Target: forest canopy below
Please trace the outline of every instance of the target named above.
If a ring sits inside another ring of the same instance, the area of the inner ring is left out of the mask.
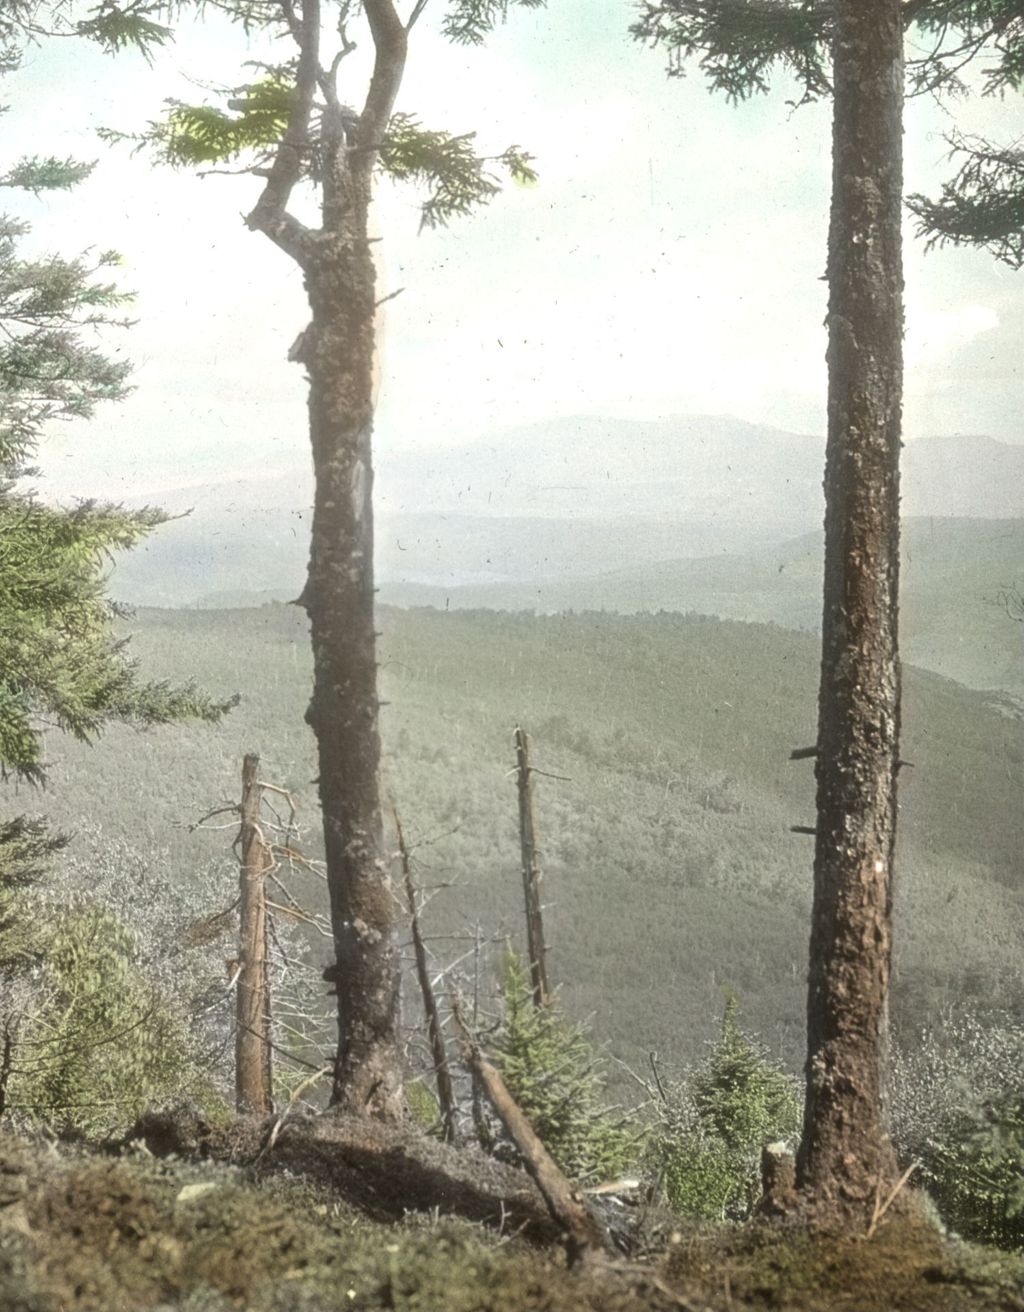
[[[726,986],[739,993],[745,1023],[796,1071],[802,1054],[810,841],[789,827],[813,821],[813,780],[808,764],[788,761],[790,751],[813,741],[818,648],[811,635],[699,616],[582,614],[559,617],[383,608],[384,783],[420,851],[426,882],[452,884],[434,896],[426,914],[431,933],[519,933],[521,897],[511,726],[519,721],[532,732],[537,767],[569,778],[536,782],[552,972],[570,1015],[600,1015],[600,1038],[635,1067],[655,1048],[677,1068],[695,1062],[717,1030]],[[190,886],[189,905],[211,878],[210,911],[235,868],[226,833],[188,833],[188,824],[237,795],[240,756],[261,749],[267,777],[295,792],[306,819],[310,855],[319,855],[313,793],[314,755],[302,722],[310,666],[304,617],[292,606],[230,611],[139,611],[132,621],[134,650],[155,677],[185,670],[218,695],[240,691],[242,703],[219,726],[173,726],[153,735],[115,725],[93,749],[51,735],[48,808],[55,824],[77,832],[76,850],[98,852],[113,839],[161,856],[151,877],[158,898]],[[908,1036],[951,1006],[1020,1012],[1023,919],[1018,871],[1024,839],[1024,763],[1019,726],[998,694],[973,691],[924,670],[908,669],[905,680],[905,756],[896,911],[900,932],[893,1016]]]

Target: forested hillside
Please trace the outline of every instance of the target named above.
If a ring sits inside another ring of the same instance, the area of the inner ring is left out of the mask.
[[[673,1064],[692,1062],[718,1027],[726,985],[739,991],[745,1021],[796,1069],[802,1058],[811,840],[789,828],[815,822],[811,763],[788,761],[790,750],[813,742],[818,654],[815,638],[775,627],[672,614],[628,617],[590,613],[562,616],[383,609],[385,786],[396,802],[423,866],[426,884],[451,883],[429,903],[430,932],[463,933],[472,925],[519,936],[521,896],[511,735],[517,720],[532,731],[537,768],[568,778],[536,781],[552,972],[572,1015],[596,1015],[614,1053],[635,1064],[654,1048]],[[80,831],[79,849],[121,838],[147,853],[166,851],[156,863],[156,884],[196,880],[214,859],[231,879],[230,834],[191,834],[185,827],[215,805],[237,798],[242,752],[263,752],[265,776],[296,791],[316,850],[313,747],[302,720],[310,684],[304,617],[292,606],[235,611],[139,611],[132,645],[152,673],[190,673],[219,695],[239,691],[243,702],[220,727],[175,727],[152,736],[116,727],[93,750],[50,738],[51,788],[45,803],[55,822]],[[902,798],[896,1020],[907,1032],[948,1005],[1021,1010],[1023,773],[1020,723],[1006,703],[925,671],[907,670]]]
[[[821,617],[822,543],[819,531],[740,554],[721,554],[700,559],[666,559],[581,577],[545,577],[527,581],[440,587],[423,584],[384,584],[382,595],[398,604],[460,608],[529,609],[546,613],[589,608],[624,612],[676,610],[817,631]],[[1024,637],[1019,626],[1008,622],[1002,596],[1020,575],[1024,552],[1024,520],[952,518],[908,518],[903,525],[901,595],[901,644],[906,660],[975,687],[1024,691]]]

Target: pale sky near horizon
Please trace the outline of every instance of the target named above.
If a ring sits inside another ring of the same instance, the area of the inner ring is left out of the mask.
[[[708,92],[698,72],[681,81],[664,77],[664,57],[630,41],[627,0],[550,0],[547,10],[516,11],[483,49],[451,48],[423,21],[415,32],[399,108],[418,114],[427,126],[478,131],[482,148],[498,151],[513,141],[535,154],[541,182],[531,189],[510,186],[485,209],[443,232],[419,232],[416,193],[382,186],[377,210],[382,294],[405,289],[386,309],[378,430],[379,452],[460,444],[521,422],[582,414],[643,418],[692,413],[723,414],[798,432],[824,432],[824,260],[829,178],[829,106],[790,109],[784,88],[735,108]],[[123,283],[136,291],[138,325],[117,344],[137,365],[135,395],[91,421],[58,427],[40,453],[47,491],[135,499],[185,485],[307,468],[303,379],[284,357],[307,317],[298,272],[285,257],[240,222],[259,192],[256,179],[176,175],[95,140],[98,125],[132,129],[158,114],[164,97],[207,98],[198,82],[240,83],[239,63],[260,53],[221,23],[186,30],[150,67],[133,55],[112,60],[77,41],[30,49],[21,70],[6,81],[5,159],[32,152],[99,159],[93,179],[71,195],[9,199],[6,208],[31,220],[40,249],[117,248],[124,256]],[[979,252],[945,250],[925,255],[919,240],[907,244],[907,437],[965,432],[1024,442],[1020,349],[1024,334],[1024,278]],[[933,191],[950,170],[942,135],[952,122],[947,109],[920,100],[907,107],[907,189]],[[1007,141],[1022,136],[1020,100],[956,104],[957,123]]]

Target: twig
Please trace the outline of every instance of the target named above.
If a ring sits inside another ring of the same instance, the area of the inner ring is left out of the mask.
[[[430,0],[416,0],[409,18],[406,24],[406,31],[410,32],[422,14]]]
[[[318,1081],[325,1076],[333,1073],[333,1066],[326,1066],[317,1070],[298,1085],[293,1092],[288,1102],[275,1123],[266,1144],[257,1156],[257,1161],[266,1153],[272,1150],[288,1115],[294,1105],[303,1094]]]
[[[660,1098],[663,1103],[667,1104],[669,1100],[660,1075],[657,1064],[658,1054],[653,1050],[648,1053],[649,1062],[658,1092]]]
[[[221,995],[212,1003],[198,1011],[193,1013],[193,1016],[198,1017],[206,1014],[222,1003],[230,994],[236,985],[242,970],[242,964],[236,962],[234,972],[231,977],[228,986]]]
[[[323,924],[321,920],[309,915],[302,911],[273,902],[267,899],[265,903],[267,907],[282,914],[288,919],[310,925],[324,937],[332,937],[331,933]]]
[[[188,832],[192,832],[204,825],[207,820],[211,819],[215,816],[230,813],[237,815],[240,809],[236,803],[219,807],[209,811],[194,822],[187,826]],[[222,826],[225,828],[229,826]]]
[[[880,1196],[877,1185],[874,1191],[874,1209],[865,1239],[870,1239],[878,1229],[878,1223],[893,1204],[898,1195],[920,1164],[920,1161],[912,1161],[905,1171],[889,1191],[889,1197],[878,1207],[878,1200]]]
[[[620,1066],[641,1089],[643,1089],[652,1103],[658,1099],[654,1088],[648,1083],[624,1061],[611,1053],[611,1059],[616,1065]]]

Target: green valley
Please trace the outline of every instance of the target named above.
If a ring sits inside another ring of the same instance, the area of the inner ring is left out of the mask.
[[[599,1035],[633,1066],[654,1049],[675,1066],[696,1059],[719,1025],[725,987],[739,991],[745,1022],[794,1068],[801,1060],[812,840],[789,827],[814,823],[813,763],[788,761],[789,752],[814,741],[818,643],[813,636],[772,626],[666,613],[638,616],[585,613],[555,617],[479,611],[381,611],[386,785],[399,807],[426,885],[443,885],[427,911],[431,935],[466,935],[473,925],[519,938],[521,897],[511,736],[516,721],[532,732],[536,767],[563,778],[537,779],[552,971],[571,1015],[596,1017]],[[152,854],[166,880],[193,880],[213,862],[231,870],[230,833],[189,833],[186,826],[205,811],[237,796],[241,753],[259,750],[267,778],[296,791],[316,851],[314,747],[302,721],[311,676],[304,619],[292,606],[233,611],[140,611],[132,622],[134,649],[154,675],[188,672],[217,694],[240,691],[243,702],[221,726],[178,726],[147,735],[117,726],[92,750],[52,736],[49,811],[55,823],[80,832],[80,848],[118,838]],[[1021,1010],[1024,742],[1014,704],[919,669],[906,671],[905,729],[897,899],[899,951],[894,1010],[899,1024],[912,1028],[952,1004]],[[467,943],[438,942],[439,961],[461,954]]]

